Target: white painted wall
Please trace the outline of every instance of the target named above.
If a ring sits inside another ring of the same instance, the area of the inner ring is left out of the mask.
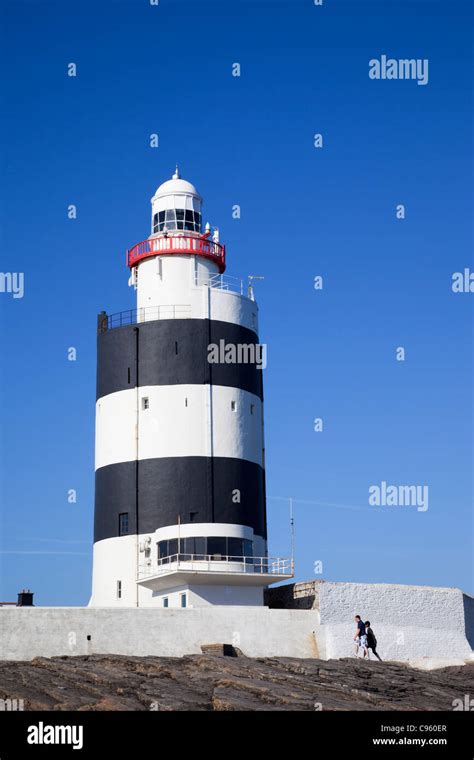
[[[227,457],[245,459],[263,466],[262,405],[259,397],[242,389],[212,385],[212,440],[209,416],[209,385],[181,385],[142,386],[138,389],[129,389],[109,394],[99,399],[96,404],[96,432],[95,463],[96,469],[108,465],[136,460],[137,454],[136,426],[138,400],[138,460],[165,457],[208,456]],[[142,410],[143,398],[148,398],[149,408]],[[234,412],[231,407],[232,400],[236,404]]]
[[[359,613],[363,620],[369,620],[378,642],[378,651],[382,659],[408,660],[423,657],[448,658],[454,656],[469,657],[471,649],[466,638],[463,596],[461,589],[387,584],[365,584],[324,582],[314,587],[319,595],[319,607],[321,623],[325,630],[328,658],[344,657],[352,652],[355,627],[354,616]]]
[[[131,656],[179,656],[201,652],[201,644],[228,643],[241,648],[245,655],[257,657],[270,656],[315,657],[317,652],[313,631],[317,630],[319,617],[317,611],[273,610],[263,607],[246,607],[240,606],[218,607],[209,606],[190,609],[158,609],[28,608],[0,608],[0,660],[30,660],[37,656],[51,657],[64,655],[107,654],[119,654]],[[87,635],[91,635],[91,641],[87,642]]]
[[[181,312],[186,318],[202,319],[209,318],[214,320],[234,323],[258,332],[258,307],[256,302],[239,293],[207,286],[202,283],[219,274],[218,266],[213,262],[198,256],[173,254],[168,256],[160,256],[144,259],[138,263],[136,276],[137,292],[137,309],[145,309],[143,319],[156,319],[156,313],[146,311],[148,307],[180,305],[189,307],[189,313]],[[171,315],[165,311],[165,318]]]
[[[249,656],[280,656],[334,658],[350,656],[353,651],[354,613],[370,619],[378,640],[378,649],[382,658],[416,662],[418,666],[424,662],[468,661],[473,655],[465,633],[463,593],[458,589],[400,586],[381,584],[321,583],[319,587],[321,610],[271,610],[265,607],[227,606],[204,606],[184,609],[40,608],[0,608],[0,659],[31,659],[36,656],[48,657],[71,654],[108,653],[135,655],[179,656],[200,652],[201,644],[232,643]],[[87,643],[87,633],[93,637]]]
[[[92,594],[89,604],[93,606],[114,606],[119,608],[135,606],[139,600],[142,605],[151,597],[151,593],[148,589],[138,588],[136,583],[137,571],[137,553],[139,541],[144,540],[145,536],[130,535],[105,539],[94,543],[93,550]],[[122,599],[117,598],[116,589],[118,580],[122,580]]]

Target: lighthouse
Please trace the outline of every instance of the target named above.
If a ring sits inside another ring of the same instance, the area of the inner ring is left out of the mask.
[[[181,178],[177,168],[171,179],[160,185],[151,200],[151,234],[126,252],[130,286],[136,290],[136,308],[116,314],[99,313],[98,326],[95,471],[96,475],[92,593],[90,606],[187,608],[211,605],[262,605],[265,586],[293,577],[293,559],[269,557],[267,546],[262,374],[265,353],[258,337],[258,310],[252,287],[226,275],[226,251],[216,228],[202,222],[203,200],[193,184]]]

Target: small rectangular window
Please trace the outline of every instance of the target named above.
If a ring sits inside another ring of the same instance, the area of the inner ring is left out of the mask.
[[[186,593],[180,594],[181,608],[186,608],[187,604],[187,602]]]
[[[185,407],[188,407],[188,399],[189,398],[185,397]]]
[[[122,583],[119,579],[117,582],[117,599],[121,599],[122,597]]]
[[[142,410],[146,410],[149,409],[149,398],[147,397],[142,397]]]
[[[164,608],[168,608],[169,606],[169,601],[168,597],[164,597],[163,600],[163,606]]]
[[[178,343],[179,342],[175,341],[175,353],[177,356],[178,352]]]
[[[131,369],[132,368],[128,367],[128,384],[132,383],[131,382]]]
[[[253,415],[255,410],[255,406],[256,405],[252,404],[250,406],[250,411],[251,415]]]
[[[231,410],[235,412],[236,410],[236,403],[233,399],[231,402]]]
[[[129,513],[119,513],[119,536],[128,535],[129,531]]]

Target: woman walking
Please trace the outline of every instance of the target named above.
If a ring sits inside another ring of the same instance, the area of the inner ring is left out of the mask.
[[[369,652],[370,648],[372,650],[373,654],[377,657],[379,661],[382,661],[376,650],[377,640],[370,626],[370,621],[366,621],[365,623],[366,643],[367,641],[366,648],[366,653],[364,650],[364,658],[367,651],[367,658],[370,659]]]

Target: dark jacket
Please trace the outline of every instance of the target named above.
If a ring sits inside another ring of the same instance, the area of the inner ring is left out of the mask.
[[[375,650],[377,645],[377,641],[371,627],[370,627],[366,629],[367,640],[367,644],[368,648]]]

